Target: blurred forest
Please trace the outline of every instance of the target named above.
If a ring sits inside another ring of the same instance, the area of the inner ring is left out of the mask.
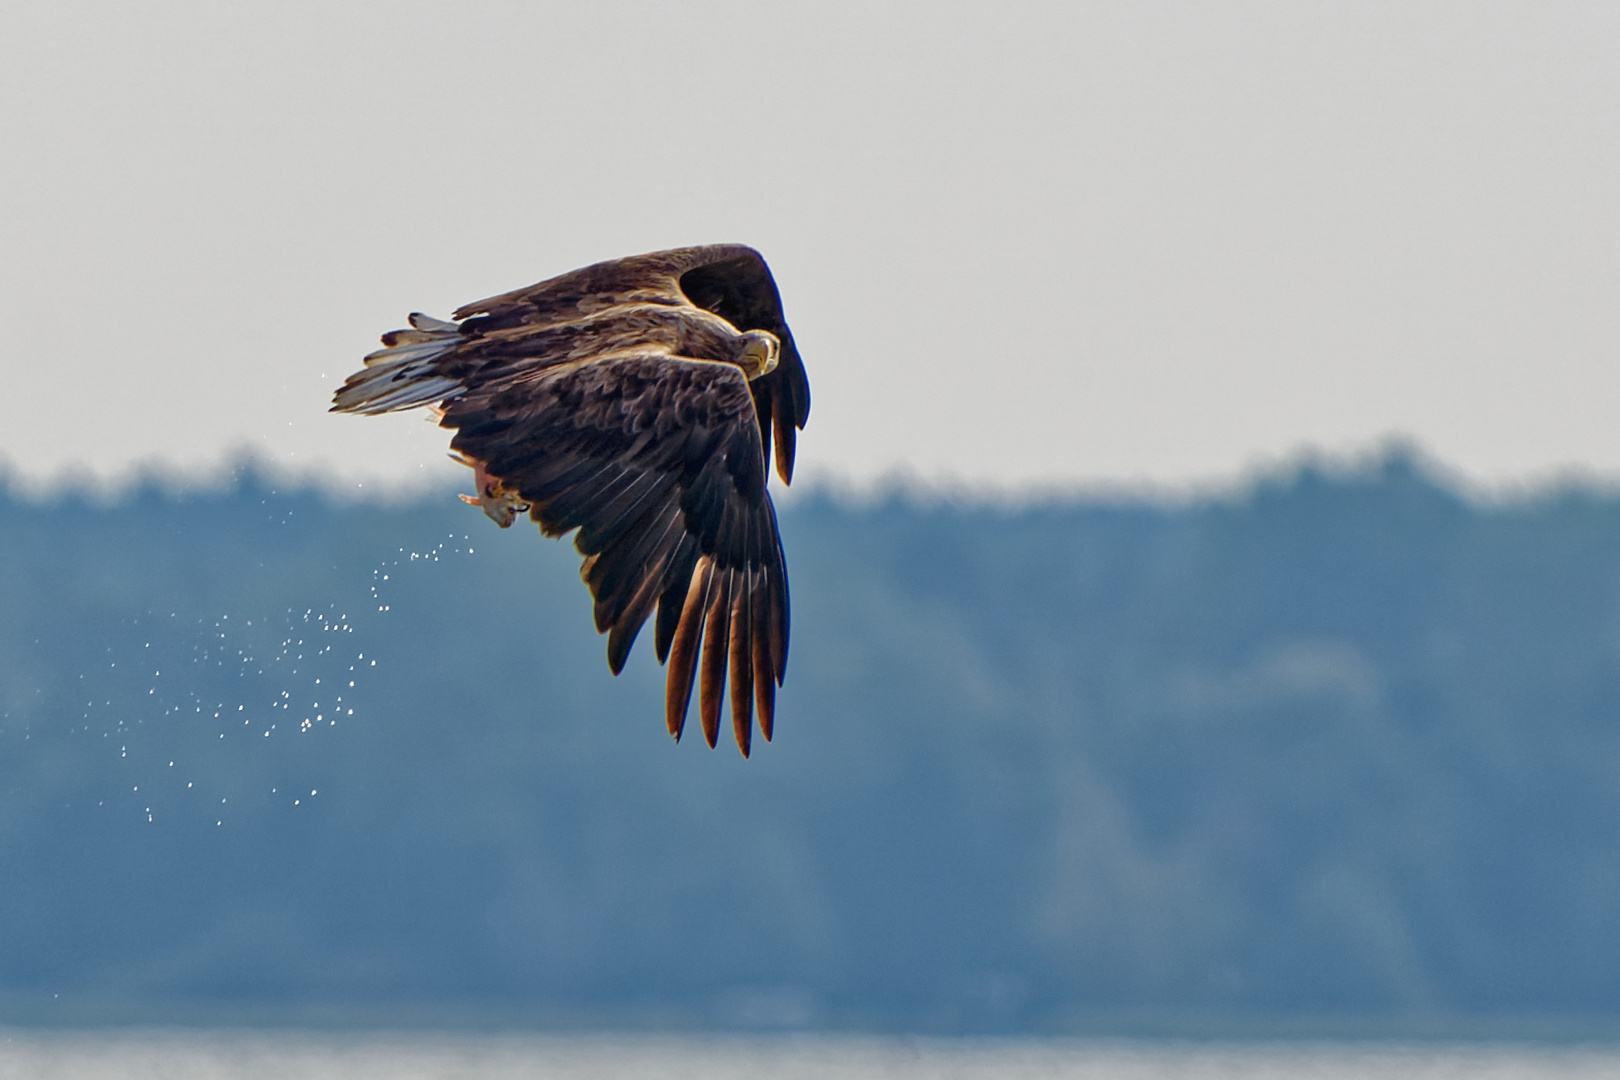
[[[663,732],[661,673],[644,638],[621,678],[609,676],[573,550],[520,525],[504,533],[447,494],[404,506],[348,505],[244,471],[229,489],[180,491],[149,483],[109,504],[0,497],[0,1023],[257,1022],[832,1028],[958,1032],[1353,1030],[1388,1032],[1603,1023],[1620,1005],[1620,498],[1571,489],[1490,505],[1469,502],[1398,453],[1354,474],[1303,467],[1228,497],[1175,505],[1063,500],[1015,509],[898,496],[859,504],[811,494],[781,514],[794,599],[792,651],[773,744],[708,751],[694,725],[678,747]]]

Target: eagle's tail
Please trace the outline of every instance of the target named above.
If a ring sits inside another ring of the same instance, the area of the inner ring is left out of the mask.
[[[366,367],[348,378],[343,387],[336,392],[332,411],[373,414],[405,409],[442,400],[463,388],[461,381],[447,374],[441,361],[464,340],[456,323],[443,321],[414,312],[409,318],[411,329],[391,331],[382,337],[384,348],[364,357]]]

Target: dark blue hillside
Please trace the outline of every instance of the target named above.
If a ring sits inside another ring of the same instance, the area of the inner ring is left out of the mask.
[[[781,515],[795,598],[792,651],[775,740],[749,760],[662,733],[662,677],[644,640],[622,678],[609,677],[573,552],[520,526],[504,533],[447,496],[404,508],[348,507],[246,475],[233,490],[176,495],[145,488],[108,507],[0,499],[0,1022],[289,1021],[876,1027],[927,1030],[1485,1030],[1505,1020],[1591,1027],[1620,1012],[1620,500],[1571,493],[1489,510],[1463,501],[1396,458],[1360,477],[1302,471],[1234,499],[1175,508],[1076,502],[1011,511],[894,501],[858,508],[812,497]]]

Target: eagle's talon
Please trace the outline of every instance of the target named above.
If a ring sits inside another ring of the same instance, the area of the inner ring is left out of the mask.
[[[452,454],[452,459],[473,468],[475,472],[475,486],[481,495],[473,496],[458,493],[458,498],[466,504],[480,507],[489,518],[503,529],[511,525],[517,513],[527,512],[530,505],[515,492],[507,491],[500,481],[487,473],[483,462],[458,454]]]

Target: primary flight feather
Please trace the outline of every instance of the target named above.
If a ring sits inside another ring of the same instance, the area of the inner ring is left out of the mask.
[[[409,329],[393,331],[336,394],[332,411],[371,414],[434,405],[458,459],[473,468],[478,495],[468,498],[504,529],[525,510],[547,537],[575,531],[599,632],[608,634],[608,666],[618,674],[642,625],[655,613],[655,650],[667,665],[666,716],[669,732],[680,739],[695,682],[705,739],[714,747],[729,672],[732,729],[743,755],[750,752],[755,707],[765,739],[772,735],[775,692],[784,677],[789,635],[789,599],[784,559],[767,482],[769,446],[782,482],[791,482],[796,434],[807,422],[810,400],[806,376],[769,269],[758,252],[742,245],[713,245],[658,252],[595,264],[528,287],[464,306],[448,322],[413,313]]]

